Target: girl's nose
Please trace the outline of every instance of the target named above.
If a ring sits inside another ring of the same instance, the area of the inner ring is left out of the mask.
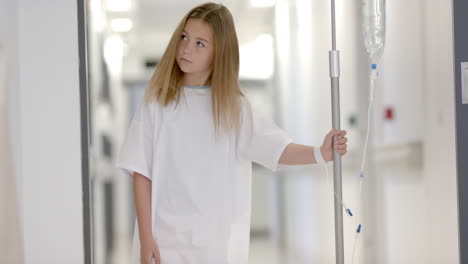
[[[191,50],[190,49],[190,45],[187,43],[186,42],[183,46],[183,53],[186,54],[190,54]]]

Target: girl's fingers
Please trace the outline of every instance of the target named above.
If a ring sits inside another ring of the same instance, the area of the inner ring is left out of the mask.
[[[345,136],[346,135],[346,131],[342,130],[338,130],[334,129],[332,130],[335,137],[336,136],[339,138],[341,138]]]
[[[347,148],[347,144],[339,144],[341,145],[336,145],[335,148],[335,150],[342,150]]]
[[[337,136],[338,139],[344,138],[347,133],[345,130],[339,130],[333,129],[328,133],[327,137],[330,137]]]
[[[346,137],[344,138],[339,139],[335,142],[338,144],[343,144],[347,142],[348,140]]]
[[[326,136],[325,141],[325,145],[328,146],[333,145],[335,146],[334,149],[337,150],[345,149],[347,146],[348,145],[344,144],[348,142],[347,136],[346,138],[345,136],[347,132],[344,130],[340,130],[332,129]],[[333,139],[336,135],[336,139],[335,142]],[[334,145],[333,142],[333,140],[334,141]]]
[[[347,144],[348,140],[346,136],[344,136],[348,133],[344,130],[339,130],[333,129],[327,134],[326,139],[327,140],[332,140],[336,135],[335,145],[334,143],[333,149],[340,154],[343,155],[347,153]]]
[[[153,257],[152,263],[157,264],[161,264],[160,258],[157,254],[156,252]]]
[[[340,149],[335,149],[335,151],[341,154],[343,154],[347,152],[347,149],[345,148],[338,148]]]
[[[342,131],[337,131],[337,134],[338,138],[344,138],[347,133],[345,130],[340,130]]]

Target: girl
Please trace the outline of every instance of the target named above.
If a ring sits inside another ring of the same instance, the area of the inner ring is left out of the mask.
[[[130,125],[116,165],[134,179],[134,197],[137,217],[134,246],[135,263],[180,264],[248,264],[251,197],[251,161],[256,162],[274,171],[278,169],[280,164],[289,165],[310,164],[332,160],[333,149],[342,155],[347,151],[345,131],[329,131],[321,148],[296,144],[272,122],[258,115],[240,89],[238,84],[239,62],[239,47],[232,16],[226,7],[220,4],[208,3],[197,6],[189,11],[176,29],[156,70],[145,93],[145,99],[134,116]]]

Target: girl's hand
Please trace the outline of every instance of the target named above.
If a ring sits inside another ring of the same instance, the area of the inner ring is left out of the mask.
[[[147,240],[142,240],[141,243],[140,252],[141,264],[161,264],[160,255],[159,249],[155,241],[152,238]]]
[[[333,150],[337,151],[338,153],[342,155],[346,154],[347,150],[347,146],[346,142],[349,140],[345,137],[347,131],[343,130],[339,131],[335,129],[333,129],[326,135],[323,144],[320,148],[321,153],[325,161],[328,162],[333,160]],[[337,136],[337,138],[334,142],[334,136]]]

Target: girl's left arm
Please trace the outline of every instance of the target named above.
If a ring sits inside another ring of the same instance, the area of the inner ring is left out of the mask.
[[[310,146],[292,143],[290,143],[285,149],[282,154],[279,160],[279,164],[288,165],[297,165],[314,164],[318,162],[314,154],[315,146]],[[327,162],[333,160],[333,149],[342,155],[346,154],[347,150],[347,144],[345,143],[349,140],[345,137],[346,131],[342,130],[340,131],[333,129],[326,135],[322,146],[320,147],[320,151],[324,160]],[[333,140],[334,136],[338,137],[334,144]]]

